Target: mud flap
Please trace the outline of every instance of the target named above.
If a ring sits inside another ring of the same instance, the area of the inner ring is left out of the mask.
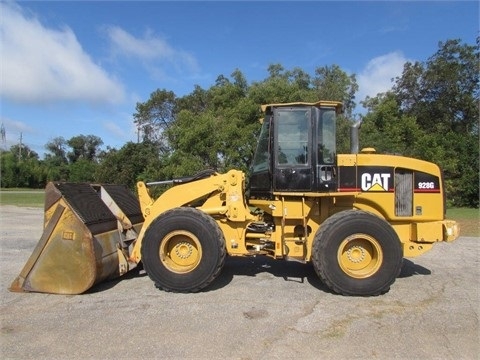
[[[65,183],[49,183],[46,188],[45,203],[45,221],[43,234],[20,274],[13,282],[8,290],[63,294],[81,294],[102,281],[115,278],[134,268],[136,264],[129,260],[129,252],[143,223],[143,219],[137,198],[126,187],[119,185],[100,185]]]

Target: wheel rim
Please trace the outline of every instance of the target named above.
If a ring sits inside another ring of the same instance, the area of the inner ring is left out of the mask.
[[[187,273],[195,269],[199,264],[202,257],[202,250],[201,245],[197,237],[192,233],[185,231],[175,231],[168,234],[161,243],[159,254],[160,259],[164,266],[169,270],[176,273]]]
[[[354,234],[346,238],[341,244],[338,250],[338,262],[343,272],[354,278],[367,278],[375,274],[379,269],[383,261],[383,253],[379,242],[374,238],[366,234],[362,234]]]

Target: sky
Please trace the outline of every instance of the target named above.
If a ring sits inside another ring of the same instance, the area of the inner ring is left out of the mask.
[[[406,62],[425,61],[437,52],[439,43],[453,38],[474,46],[479,35],[479,1],[213,1],[0,1],[0,54],[1,66],[0,89],[0,121],[6,132],[0,144],[2,151],[22,142],[42,158],[46,152],[45,145],[56,137],[70,138],[79,135],[96,135],[104,141],[102,148],[120,148],[129,141],[137,141],[133,116],[137,103],[145,102],[156,89],[166,89],[181,97],[193,92],[196,85],[208,90],[220,74],[228,77],[238,68],[250,83],[268,78],[268,65],[280,64],[287,70],[299,67],[313,76],[317,67],[337,65],[348,74],[355,74],[359,87],[356,97],[357,104],[367,96],[374,96],[391,88],[393,78],[400,76]]]

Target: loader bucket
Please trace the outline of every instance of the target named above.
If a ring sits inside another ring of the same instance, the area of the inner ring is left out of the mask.
[[[50,183],[46,186],[44,232],[20,274],[11,284],[10,291],[20,291],[62,294],[80,294],[104,280],[116,278],[137,265],[129,260],[129,251],[143,223],[143,219],[137,198],[125,187],[120,185],[97,185],[70,183]]]

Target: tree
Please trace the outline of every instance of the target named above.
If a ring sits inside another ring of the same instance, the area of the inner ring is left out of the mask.
[[[172,149],[172,156],[168,157],[168,167],[172,176],[179,176],[188,175],[206,168],[212,168],[218,171],[226,171],[233,167],[246,169],[253,153],[254,134],[259,126],[260,107],[247,98],[248,86],[245,78],[239,70],[235,70],[232,74],[232,80],[222,75],[218,76],[215,85],[208,90],[202,91],[197,87],[191,97],[187,95],[188,102],[180,98],[178,102],[180,110],[175,120],[167,131],[168,139]],[[193,105],[193,111],[183,105],[188,103]],[[201,103],[203,111],[197,112],[200,107],[194,105]]]
[[[43,180],[37,152],[33,151],[26,145],[13,145],[8,152],[2,152],[0,158],[0,167],[1,171],[0,176],[0,183],[2,187],[27,187],[36,188],[42,185]]]
[[[77,160],[82,159],[93,162],[97,160],[97,156],[99,151],[99,147],[104,144],[103,143],[102,139],[97,136],[93,135],[79,135],[73,137],[66,142],[69,146],[73,149],[66,154],[68,158],[70,163],[75,163]]]
[[[478,145],[479,131],[478,127],[480,91],[480,54],[479,47],[465,44],[458,40],[449,40],[445,42],[440,42],[438,51],[424,63],[417,62],[413,64],[407,62],[401,77],[397,78],[393,91],[396,95],[403,113],[409,116],[415,117],[419,127],[428,133],[428,141],[418,145],[431,144],[427,147],[423,146],[422,158],[438,163],[445,172],[447,186],[450,190],[449,197],[458,206],[478,206],[479,201],[478,196],[479,175],[478,160],[480,153]]]
[[[285,70],[283,66],[279,64],[271,64],[268,68],[269,76],[265,80],[258,82],[254,82],[250,87],[248,93],[248,97],[259,106],[263,104],[280,103],[301,101],[306,102],[313,102],[319,100],[313,89],[310,76],[302,70],[298,68],[291,70]]]
[[[406,63],[402,75],[396,78],[392,92],[364,101],[369,111],[362,124],[361,139],[371,143],[377,148],[386,152],[398,152],[436,163],[443,169],[449,203],[458,206],[468,206],[479,207],[479,160],[480,153],[478,144],[479,134],[478,130],[480,81],[479,47],[462,44],[458,39],[439,43],[439,50],[425,62]]]
[[[99,165],[95,162],[82,158],[69,165],[69,174],[68,178],[70,182],[96,182],[96,176],[95,178],[96,170]]]
[[[186,110],[179,112],[178,118],[174,125],[169,130],[169,138],[173,149],[180,154],[184,154],[192,159],[197,164],[196,171],[208,168],[219,169],[220,165],[218,140],[224,134],[219,130],[220,125],[217,118],[210,112],[205,112],[197,116]]]
[[[55,156],[47,155],[43,161],[43,170],[45,174],[45,181],[69,181],[69,165],[67,161],[59,157]]]
[[[182,97],[176,99],[177,112],[183,110],[187,110],[195,114],[200,114],[208,109],[210,101],[210,95],[208,91],[203,89],[198,85],[195,85],[193,92]]]
[[[424,140],[424,131],[420,129],[414,117],[401,113],[399,105],[394,94],[390,92],[378,95],[376,98],[367,99],[364,104],[369,111],[364,117],[361,125],[360,140],[362,147],[372,147],[381,153],[386,153],[401,154],[405,156],[418,156],[418,149],[415,145]]]
[[[271,64],[268,69],[269,76],[265,80],[249,84],[242,72],[236,68],[228,77],[222,74],[217,77],[215,84],[208,89],[203,89],[197,85],[191,94],[178,98],[171,92],[164,90],[156,90],[145,103],[136,103],[135,123],[142,135],[142,140],[156,144],[164,166],[162,172],[174,177],[188,175],[208,167],[222,172],[234,168],[248,171],[257,142],[261,116],[260,105],[270,103],[304,101],[313,102],[320,100],[349,100],[349,105],[353,102],[351,93],[356,89],[355,77],[346,75],[338,66],[318,70],[317,74],[329,74],[322,79],[318,76],[314,79],[299,67],[289,70],[278,64]],[[348,145],[350,120],[346,117],[340,117],[338,123],[338,135],[339,149],[348,151]],[[331,82],[340,79],[345,81],[339,86],[335,87]]]
[[[51,153],[52,154],[47,154],[47,158],[56,157],[61,162],[67,163],[67,149],[66,151],[67,144],[66,140],[63,137],[59,136],[61,137],[56,137],[50,141],[45,145],[45,149]]]
[[[394,87],[405,111],[416,115],[421,126],[427,129],[440,125],[448,129],[462,133],[468,133],[474,131],[478,132],[478,103],[480,88],[479,78],[480,68],[478,47],[464,44],[459,40],[450,40],[439,43],[439,50],[423,64],[417,63],[413,64],[407,64],[401,78],[397,78],[397,85]],[[411,77],[416,77],[416,81],[412,82]]]
[[[7,188],[19,186],[17,185],[18,173],[18,158],[15,154],[10,151],[6,151],[1,153],[0,161],[1,179],[0,178],[1,187]]]
[[[337,65],[318,67],[315,71],[315,78],[312,80],[316,90],[316,95],[319,100],[326,100],[339,101],[343,103],[344,111],[347,118],[351,118],[356,104],[354,103],[355,94],[358,90],[358,86],[355,74],[348,75]]]
[[[111,183],[122,184],[134,189],[137,181],[144,180],[148,181],[157,180],[162,178],[162,171],[163,165],[158,154],[157,148],[155,144],[148,142],[137,143],[129,142],[119,150],[111,149],[105,153],[101,162],[96,169],[95,178],[98,182],[105,183]]]
[[[144,103],[136,103],[136,113],[133,114],[135,124],[139,134],[139,139],[145,142],[149,142],[158,145],[160,151],[165,152],[169,150],[169,145],[164,136],[164,132],[169,129],[169,128],[175,119],[176,107],[176,95],[171,91],[157,89],[157,90],[151,93],[149,100]]]

